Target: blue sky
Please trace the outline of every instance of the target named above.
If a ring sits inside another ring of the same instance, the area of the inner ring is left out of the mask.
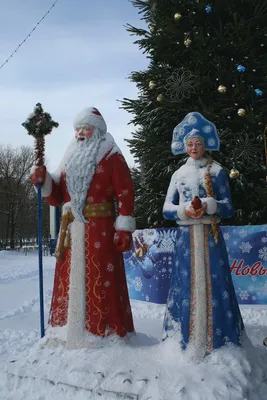
[[[123,138],[129,138],[133,127],[127,124],[132,116],[125,111],[120,109],[117,100],[124,97],[137,98],[137,88],[127,78],[131,71],[145,68],[147,64],[145,56],[133,42],[136,38],[129,35],[125,28],[126,22],[138,27],[144,27],[137,10],[128,0],[59,0],[51,12],[16,54],[0,71],[0,95],[1,144],[9,144],[16,146],[33,144],[33,140],[21,125],[37,102],[41,102],[46,112],[50,112],[54,120],[59,121],[60,127],[52,132],[46,139],[46,153],[50,169],[56,168],[73,135],[73,118],[83,107],[92,106],[99,108],[107,123],[108,129],[122,150],[129,165],[133,167],[133,159]],[[51,6],[54,0],[2,0],[0,18],[0,65],[4,62]]]

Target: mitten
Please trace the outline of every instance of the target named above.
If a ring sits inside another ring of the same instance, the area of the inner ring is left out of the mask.
[[[46,165],[45,167],[44,165],[39,167],[35,166],[31,169],[31,173],[30,178],[32,182],[35,186],[38,186],[38,184],[42,184],[43,185],[45,181],[46,175]]]
[[[132,235],[130,232],[126,231],[116,231],[115,235],[114,236],[114,244],[117,251],[124,252],[130,250],[132,246]]]

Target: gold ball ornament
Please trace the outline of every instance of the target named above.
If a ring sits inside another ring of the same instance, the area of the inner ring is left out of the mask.
[[[240,173],[236,168],[232,168],[234,169],[231,169],[230,174],[229,173],[230,178],[234,179],[238,179],[240,177]]]
[[[149,84],[149,89],[154,89],[156,87],[156,83],[154,81],[150,81]]]
[[[175,23],[176,22],[180,21],[180,20],[182,17],[183,16],[179,13],[175,13],[174,16]]]
[[[246,114],[246,110],[242,108],[238,109],[237,113],[239,117],[244,117]]]
[[[226,93],[227,91],[227,90],[226,86],[222,85],[220,85],[217,90],[218,90],[219,93]]]
[[[157,97],[157,101],[161,103],[164,101],[164,96],[161,94],[160,93]]]
[[[188,38],[184,40],[184,44],[187,48],[190,47],[191,43],[192,45],[192,40]]]

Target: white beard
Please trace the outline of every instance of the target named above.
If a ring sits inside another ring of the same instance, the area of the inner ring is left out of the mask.
[[[106,137],[101,135],[99,131],[95,131],[95,132],[91,139],[86,139],[83,141],[78,141],[75,146],[73,151],[70,156],[65,168],[67,188],[71,199],[71,207],[73,216],[78,220],[85,223],[87,222],[83,215],[83,210],[88,190],[91,182],[94,175],[97,161],[96,162],[97,154],[101,143]]]

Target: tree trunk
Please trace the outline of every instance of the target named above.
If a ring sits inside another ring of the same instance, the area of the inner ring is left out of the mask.
[[[11,215],[11,219],[10,223],[11,221],[10,232],[10,246],[13,251],[15,247],[15,231],[14,214],[14,209],[12,206]]]
[[[6,249],[8,245],[9,233],[9,225],[10,215],[9,213],[7,217],[6,230],[5,239],[4,248]]]

